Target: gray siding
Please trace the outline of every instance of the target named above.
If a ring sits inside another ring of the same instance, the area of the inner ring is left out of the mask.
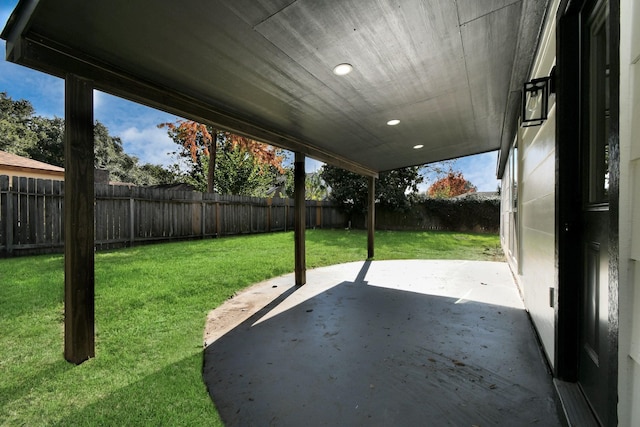
[[[515,239],[519,246],[519,251],[515,253],[506,252],[513,271],[516,276],[523,295],[525,305],[530,314],[550,364],[554,363],[555,347],[555,313],[550,301],[550,290],[556,287],[555,247],[555,100],[552,95],[549,100],[549,118],[540,126],[520,129],[517,142],[517,177],[511,178],[505,172],[502,188],[511,188],[510,179],[517,179],[517,214],[509,217],[503,207],[502,224],[503,246]],[[555,25],[553,20],[549,18],[530,78],[548,76],[555,62]],[[555,10],[558,6],[557,0],[550,10]]]
[[[532,128],[522,134],[520,145],[521,162],[520,201],[521,234],[520,239],[522,258],[520,266],[520,279],[523,289],[525,304],[530,313],[544,346],[545,351],[552,364],[554,357],[554,310],[550,303],[550,289],[555,287],[556,277],[555,260],[555,114],[553,108],[549,118],[541,127]]]

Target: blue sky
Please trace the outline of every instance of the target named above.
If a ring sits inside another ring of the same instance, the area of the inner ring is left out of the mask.
[[[178,117],[103,93],[94,91],[94,118],[107,126],[111,135],[118,136],[122,139],[125,152],[139,158],[140,162],[167,165],[175,161],[168,153],[175,151],[175,145],[167,135],[165,130],[156,128],[159,123],[175,121]],[[2,59],[0,63],[0,92],[7,92],[12,99],[27,99],[33,104],[37,115],[51,117],[64,117],[64,83],[61,79],[5,61],[5,42],[0,40],[0,48]],[[458,159],[455,164],[455,168],[461,171],[467,180],[476,185],[479,191],[496,191],[498,184],[495,175],[497,156],[496,152],[492,152]],[[3,28],[18,0],[0,0],[0,28]],[[306,166],[308,172],[317,170],[323,163],[308,158]],[[421,192],[426,190],[428,183],[421,185]]]

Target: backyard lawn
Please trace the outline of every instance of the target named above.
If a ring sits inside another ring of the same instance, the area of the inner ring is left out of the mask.
[[[37,256],[0,260],[0,425],[59,426],[105,425],[202,426],[222,425],[201,378],[203,333],[207,313],[247,285],[293,271],[293,233],[276,233],[135,247],[96,254],[96,357],[76,367],[63,360],[63,257],[59,255]],[[498,236],[442,232],[380,232],[376,233],[376,259],[443,259],[502,260]],[[366,259],[366,232],[341,230],[307,230],[307,269]]]

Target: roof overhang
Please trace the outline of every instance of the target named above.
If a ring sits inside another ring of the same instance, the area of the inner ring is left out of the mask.
[[[500,149],[508,151],[516,132],[522,86],[532,63],[548,1],[524,0],[500,0],[443,2],[439,0],[317,2],[313,0],[250,0],[133,2],[129,0],[21,0],[1,35],[7,42],[7,60],[61,77],[72,74],[91,80],[96,89],[198,121],[208,123],[366,175],[375,176],[381,171],[422,164]],[[332,68],[343,61],[352,64],[355,70],[346,76],[334,76]],[[400,119],[399,126],[387,126],[389,119]]]

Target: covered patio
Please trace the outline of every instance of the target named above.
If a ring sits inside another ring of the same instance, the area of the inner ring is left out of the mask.
[[[173,1],[152,2],[61,0],[20,0],[0,36],[6,40],[6,59],[65,79],[65,257],[65,359],[76,364],[95,356],[94,210],[93,127],[93,93],[96,89],[295,152],[295,285],[306,284],[304,217],[304,158],[311,157],[368,177],[368,258],[374,258],[375,182],[379,172],[496,150],[500,150],[498,176],[505,167],[506,155],[517,131],[523,87],[537,49],[548,1],[508,0],[442,2],[437,0],[319,2],[304,0],[182,2],[178,7]]]
[[[293,286],[293,274],[258,283],[209,313],[206,329],[203,378],[225,425],[389,425],[404,426],[427,425],[483,426],[490,425],[561,425],[552,381],[511,273],[506,263],[470,261],[364,261],[307,271],[308,284],[300,288]]]
[[[308,156],[369,177],[368,258],[374,257],[375,180],[380,172],[500,149],[498,174],[505,168],[508,150],[517,133],[522,88],[531,68],[549,2],[532,0],[382,1],[317,2],[312,0],[151,2],[62,0],[21,0],[3,31],[8,60],[66,79],[65,184],[65,359],[78,364],[95,356],[95,309],[93,207],[93,89],[98,90],[294,151],[296,199],[295,273],[253,287],[210,314],[205,338],[204,379],[223,420],[229,425],[425,425],[559,425],[551,378],[507,265],[444,261],[390,262],[368,261],[306,272],[304,224],[304,159]],[[346,64],[352,71],[347,76],[338,71]]]

